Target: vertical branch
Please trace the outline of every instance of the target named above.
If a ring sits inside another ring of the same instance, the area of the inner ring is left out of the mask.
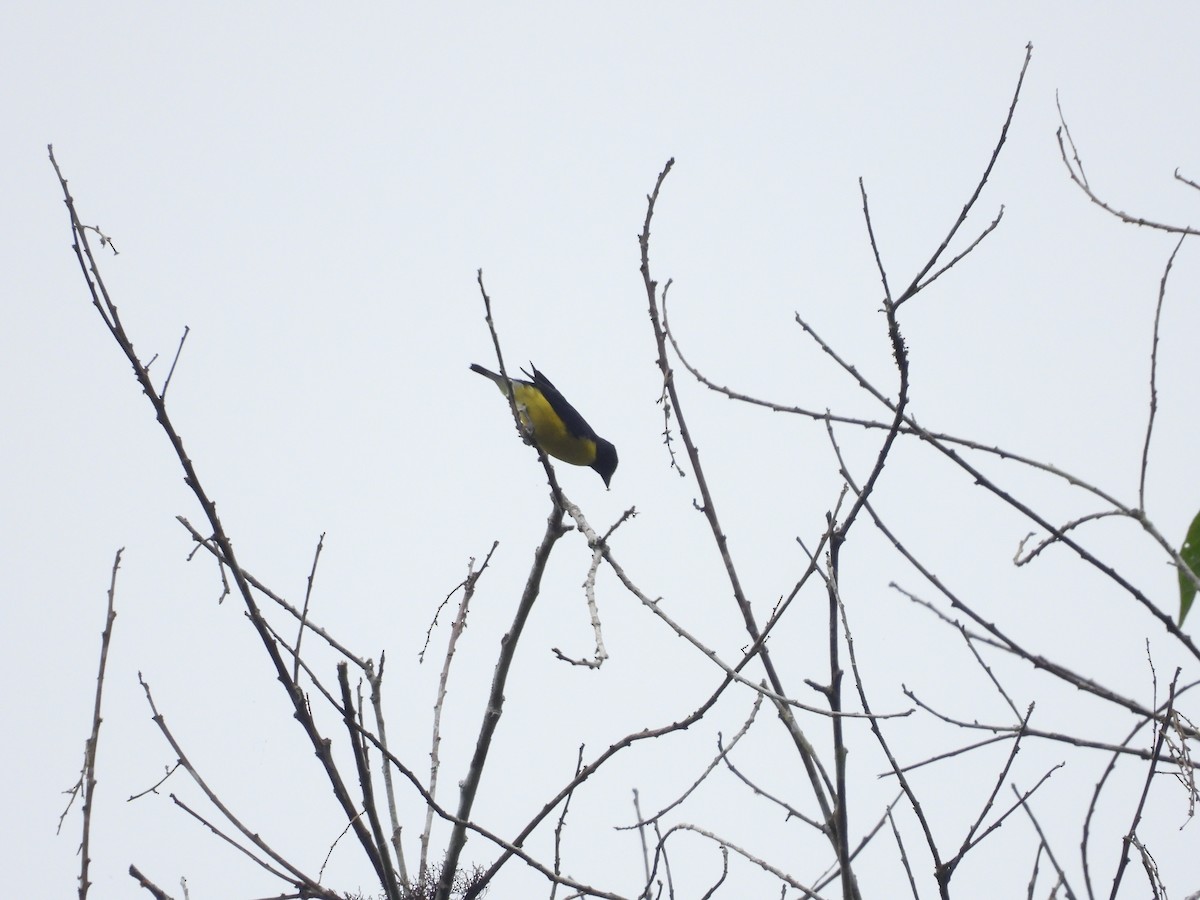
[[[306,591],[298,628],[297,638],[295,642],[294,661],[292,680],[298,683],[301,653],[301,645],[307,621],[317,566],[323,547],[325,532],[322,532],[315,550],[310,573],[307,579]]]
[[[1145,495],[1145,487],[1151,438],[1157,409],[1156,375],[1157,371],[1157,354],[1160,332],[1160,324],[1167,282],[1176,256],[1186,237],[1182,234],[1166,264],[1160,282],[1153,327],[1153,333],[1150,360],[1150,392],[1148,418],[1139,474],[1138,507],[1144,513],[1146,508]]]
[[[556,826],[554,830],[554,852],[553,871],[555,876],[561,875],[561,866],[562,862],[561,853],[563,833],[573,791],[565,800]],[[580,744],[577,753],[577,759],[575,775],[578,776],[583,766],[583,759],[584,745]],[[551,884],[550,900],[555,900],[559,884],[555,882]]]
[[[918,293],[928,283],[966,256],[998,224],[998,218],[971,245],[927,281],[923,281],[940,259],[976,204],[1000,155],[1013,119],[1032,54],[1032,44],[1027,44],[1025,57],[1007,114],[989,160],[978,183],[942,242],[899,297],[893,296],[872,223],[868,197],[863,179],[859,179],[862,208],[870,245],[884,291],[884,311],[899,383],[896,402],[885,402],[894,414],[871,471],[861,488],[855,488],[855,499],[845,517],[835,529],[830,522],[829,633],[830,681],[826,689],[831,709],[835,714],[833,724],[836,788],[836,847],[842,867],[844,896],[857,895],[857,889],[849,873],[848,816],[845,789],[845,749],[841,717],[837,715],[842,709],[841,686],[842,672],[839,664],[838,607],[837,579],[841,548],[854,521],[866,505],[890,455],[890,451],[904,423],[909,396],[909,361],[906,344],[898,322],[898,307]],[[938,853],[915,797],[901,777],[902,783],[921,820],[935,861]],[[870,718],[872,729],[896,770],[895,763],[875,719]],[[853,480],[839,454],[841,473],[847,484],[853,485]],[[855,679],[865,712],[870,712],[860,679]],[[942,894],[947,895],[949,885],[941,883]],[[833,438],[831,423],[826,420],[832,442]]]
[[[80,848],[81,864],[78,893],[79,900],[86,900],[90,884],[88,876],[90,863],[90,833],[94,799],[97,744],[101,722],[102,695],[108,654],[115,617],[115,584],[124,548],[120,548],[116,553],[112,566],[110,584],[107,594],[107,608],[105,624],[102,634],[100,658],[98,668],[91,734],[85,744],[84,764],[81,779],[83,791],[82,822],[82,838]]]
[[[1047,839],[1044,831],[1027,800],[1013,783],[1010,787],[1020,806],[1025,812],[1036,832],[1039,840],[1039,846],[1043,849],[1047,859],[1056,872],[1057,880],[1049,896],[1056,897],[1059,885],[1064,890],[1066,900],[1078,900],[1078,896],[1071,887],[1066,875]],[[939,883],[943,888],[943,896],[949,897],[948,892],[943,884],[939,872]]]
[[[500,652],[470,767],[462,783],[456,821],[452,830],[434,900],[449,900],[459,862],[467,838],[467,826],[495,731],[502,713],[507,676],[524,626],[540,590],[540,582],[553,546],[565,532],[563,521],[564,513],[556,495],[542,541],[536,551],[533,563],[511,627],[501,640]]]
[[[439,750],[441,741],[440,724],[446,696],[450,668],[459,638],[466,627],[467,612],[479,578],[487,567],[499,542],[494,542],[479,570],[474,570],[474,559],[470,559],[467,577],[462,584],[463,595],[451,627],[439,682],[434,711],[430,755],[430,779],[428,789],[430,797],[436,797],[440,760]],[[428,869],[428,852],[434,817],[433,806],[427,804],[425,824],[420,837],[419,883],[425,883]]]
[[[1156,773],[1160,755],[1174,711],[1174,706],[1181,669],[1177,668],[1172,680],[1166,706],[1166,712],[1158,724],[1156,740],[1150,755],[1149,765],[1143,787],[1129,830],[1122,840],[1122,852],[1114,878],[1110,899],[1114,900],[1118,895],[1120,884],[1129,861],[1129,848],[1137,843],[1136,834],[1153,779]]]
[[[855,488],[855,498],[841,523],[829,522],[828,629],[830,681],[823,689],[833,715],[832,728],[835,770],[835,788],[832,835],[841,870],[842,889],[845,897],[859,897],[859,890],[852,871],[848,832],[848,804],[846,796],[846,763],[847,751],[841,714],[844,709],[841,690],[843,674],[840,664],[839,605],[838,583],[840,567],[840,551],[856,518],[867,502],[884,468],[902,424],[908,401],[909,373],[907,350],[897,317],[898,301],[894,302],[872,223],[868,197],[863,181],[860,177],[859,184],[863,213],[870,244],[885,293],[884,308],[899,384],[892,420],[882,444],[877,452],[875,462],[861,489]],[[853,487],[854,481],[838,452],[841,476]],[[837,450],[831,423],[827,423],[830,439]]]
[[[644,889],[639,896],[639,900],[650,900],[653,883],[648,844],[646,837],[646,824],[641,811],[639,793],[635,787],[632,792],[633,803],[637,824],[637,829],[641,845],[644,870],[645,876]]]
[[[381,651],[378,671],[371,660],[367,660],[363,668],[371,690],[370,699],[375,719],[381,753],[381,771],[384,782],[390,820],[392,828],[391,843],[397,863],[400,886],[406,890],[411,889],[405,863],[391,766],[388,756],[388,740],[382,702],[382,685],[386,655]]]
[[[839,528],[831,540],[829,554],[829,576],[827,580],[828,612],[829,621],[828,630],[830,681],[825,690],[830,708],[834,755],[835,796],[834,801],[836,853],[840,870],[843,897],[848,898],[860,896],[851,865],[848,831],[848,802],[846,776],[847,749],[845,743],[842,712],[843,708],[841,687],[844,674],[840,664],[839,607],[839,566],[842,541],[837,538],[843,534]],[[846,638],[851,639],[847,629]]]
[[[356,705],[350,689],[347,662],[338,662],[337,670],[342,702],[344,722],[348,728],[349,739],[359,778],[363,801],[363,807],[371,827],[376,852],[370,856],[388,900],[401,900],[402,896],[396,877],[389,850],[390,843],[386,839],[379,819],[365,743],[361,735],[361,726],[358,720],[361,708]]]
[[[695,443],[692,439],[683,414],[673,373],[667,355],[667,337],[660,313],[658,283],[651,275],[649,258],[650,228],[661,186],[674,165],[674,159],[670,159],[658,176],[653,190],[647,199],[647,210],[639,243],[641,259],[640,269],[647,296],[649,313],[656,343],[658,365],[663,378],[667,400],[673,408],[679,429],[701,496],[701,511],[705,517],[721,558],[736,603],[774,692],[782,697],[787,694],[756,620],[749,600],[745,594],[729,548],[728,538],[721,525]],[[833,805],[827,793],[815,752],[789,707],[776,701],[776,710],[800,757],[827,830],[832,839]]]

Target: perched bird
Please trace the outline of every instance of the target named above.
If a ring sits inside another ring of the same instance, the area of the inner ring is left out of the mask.
[[[532,374],[522,368],[522,372],[532,380],[511,379],[515,403],[523,425],[527,429],[535,443],[546,453],[570,464],[590,467],[598,472],[607,487],[618,463],[615,447],[597,434],[545,376],[531,362]],[[509,393],[505,378],[477,364],[471,364],[471,370],[491,379],[507,397]]]

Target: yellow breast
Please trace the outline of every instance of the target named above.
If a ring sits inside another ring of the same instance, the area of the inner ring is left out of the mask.
[[[548,454],[571,464],[585,466],[593,464],[596,457],[596,445],[593,440],[572,435],[541,392],[532,386],[518,383],[515,390],[515,401],[526,425],[531,429],[535,441],[542,450]]]

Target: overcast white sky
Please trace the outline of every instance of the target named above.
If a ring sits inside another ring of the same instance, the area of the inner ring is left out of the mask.
[[[895,283],[907,282],[942,238],[987,163],[1030,40],[1035,50],[1008,144],[967,232],[976,233],[1004,206],[1004,222],[974,256],[905,309],[916,416],[929,426],[1003,444],[1079,473],[1133,504],[1144,422],[1151,320],[1171,237],[1118,224],[1070,185],[1054,142],[1057,91],[1095,188],[1118,205],[1153,219],[1194,224],[1199,196],[1171,176],[1200,177],[1198,14],[1191,4],[968,4],[886,5],[677,3],[370,5],[10,3],[0,15],[0,194],[6,214],[0,501],[0,656],[6,895],[62,897],[76,890],[78,817],[53,833],[88,730],[105,592],[114,551],[123,546],[94,826],[93,898],[134,896],[130,862],[178,896],[181,875],[194,898],[266,896],[281,890],[158,795],[127,804],[174,759],[152,724],[135,674],[141,670],[195,761],[261,834],[315,872],[343,825],[236,602],[216,606],[220,583],[208,560],[185,561],[190,545],[174,516],[201,519],[163,435],[84,291],[45,144],[53,142],[83,217],[117,242],[103,269],[142,358],[172,356],[184,326],[191,331],[169,395],[174,418],[247,568],[282,593],[299,600],[318,534],[327,533],[313,615],[364,655],[389,654],[391,725],[398,751],[423,763],[437,665],[414,660],[436,605],[498,539],[455,670],[443,749],[446,787],[461,778],[494,660],[549,506],[535,457],[516,440],[499,395],[466,366],[493,361],[474,275],[482,267],[510,365],[531,358],[621,451],[611,493],[592,472],[558,467],[563,487],[601,530],[636,505],[614,546],[637,582],[712,645],[733,658],[744,640],[688,480],[669,472],[636,240],[655,175],[674,156],[654,230],[653,269],[672,285],[672,322],[693,359],[720,383],[789,404],[881,415],[793,324],[797,310],[891,393],[894,380],[856,179],[865,179],[882,254]],[[571,538],[558,551],[526,635],[479,807],[481,819],[508,835],[569,777],[581,741],[592,755],[623,734],[685,715],[716,685],[717,672],[638,608],[609,574],[599,584],[610,660],[599,673],[563,666],[549,648],[585,656],[592,640],[580,589],[587,547]],[[906,444],[883,479],[879,501],[936,571],[1015,633],[1149,703],[1148,637],[1162,683],[1178,657],[1166,634],[1062,552],[1016,573],[1008,562],[1029,525],[985,499],[961,477]],[[764,614],[804,565],[794,538],[815,542],[840,485],[822,427],[736,406],[689,383],[682,391],[747,588]],[[846,551],[846,597],[880,708],[906,709],[901,682],[965,718],[1005,715],[967,655],[886,585],[935,595],[861,523]],[[647,810],[667,804],[747,715],[744,691],[683,737],[625,754],[573,809],[566,870],[615,892],[636,893],[640,866],[629,797],[636,786]],[[1149,514],[1176,541],[1200,504],[1194,473],[1198,257],[1184,244],[1165,309]],[[733,835],[800,878],[814,878],[828,861],[793,822],[726,783],[677,816]],[[962,896],[1014,896],[1028,882],[1034,844],[1026,821],[1013,819],[960,875]],[[1042,805],[1070,874],[1077,878],[1081,801],[1107,760],[1096,755],[1054,777]],[[1101,524],[1087,536],[1171,610],[1175,575],[1132,525]],[[1200,889],[1181,793],[1155,795],[1157,857],[1173,897]],[[814,592],[774,643],[791,685],[822,678],[823,599]],[[991,778],[1004,750],[982,764],[950,763],[924,783],[949,789],[938,821],[948,842],[975,814],[978,771]],[[744,762],[796,804],[808,799],[765,711]],[[1093,713],[1072,693],[1031,680],[1017,694],[1051,725],[1081,727]],[[861,830],[894,793],[865,731],[851,759],[862,785]],[[680,897],[699,896],[720,871],[714,848],[687,838],[674,851]],[[908,760],[962,741],[924,719],[896,731]],[[1045,481],[1014,482],[1063,520],[1096,507]],[[899,870],[882,846],[861,868],[869,896],[891,896]],[[370,873],[343,844],[327,870],[339,888],[373,890]],[[1068,752],[1053,745],[1024,753],[1010,780],[1027,787]],[[1131,800],[1122,793],[1107,811],[1102,889]],[[727,896],[778,896],[778,883],[743,867]],[[529,897],[530,874],[515,864],[491,897]],[[844,432],[851,461],[863,468],[877,440]],[[494,852],[473,838],[467,859],[488,863]],[[909,846],[929,897],[928,858]],[[197,797],[178,773],[164,788]],[[1124,722],[1094,735],[1120,741]]]

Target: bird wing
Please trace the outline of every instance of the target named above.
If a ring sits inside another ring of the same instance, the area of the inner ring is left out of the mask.
[[[586,421],[555,387],[552,382],[531,363],[532,375],[527,371],[521,370],[532,379],[532,384],[541,392],[554,411],[561,419],[569,432],[577,438],[586,438],[596,441],[598,436]]]

